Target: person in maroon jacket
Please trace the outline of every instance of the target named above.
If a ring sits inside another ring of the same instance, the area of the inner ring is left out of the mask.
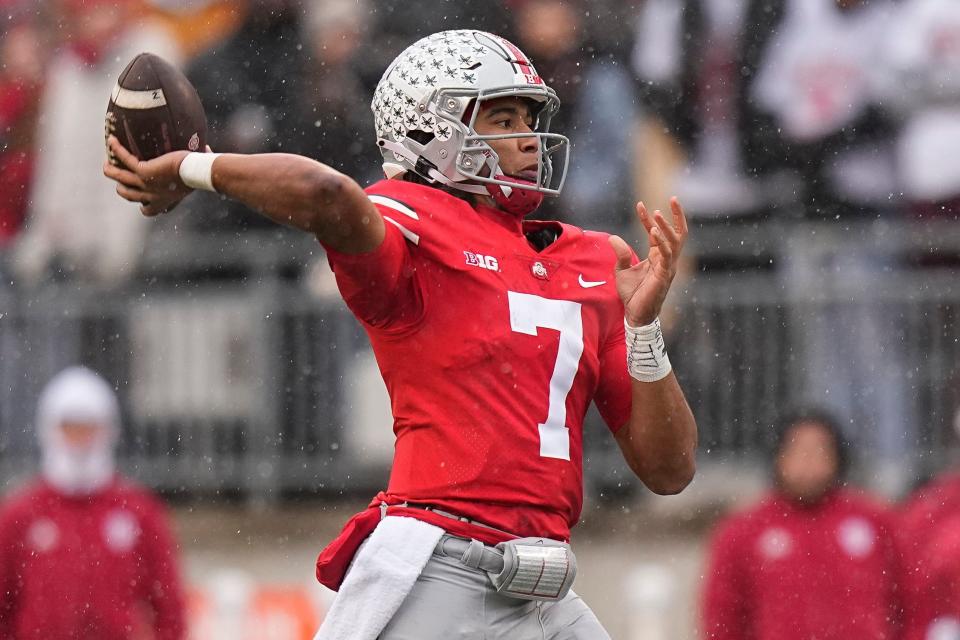
[[[774,465],[776,488],[757,505],[729,517],[717,528],[709,548],[709,562],[702,602],[702,632],[708,640],[848,640],[854,638],[889,640],[900,638],[902,613],[899,590],[902,561],[889,509],[841,484],[846,457],[843,435],[831,418],[819,412],[805,412],[786,421],[778,434]]]
[[[6,499],[0,508],[0,638],[7,640],[42,638],[46,640],[178,640],[185,637],[184,608],[174,542],[162,504],[151,493],[121,477],[115,472],[114,450],[119,431],[118,403],[112,388],[95,372],[74,366],[56,375],[43,392],[36,417],[43,461],[40,478]]]
[[[954,470],[944,473],[916,491],[903,505],[900,515],[900,527],[908,564],[908,576],[906,592],[908,607],[912,614],[906,636],[907,640],[960,640],[960,471]]]

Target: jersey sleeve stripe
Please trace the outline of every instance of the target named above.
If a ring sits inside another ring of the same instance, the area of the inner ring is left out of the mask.
[[[373,194],[367,197],[374,203],[394,210],[416,220],[420,220],[417,213],[406,205],[389,197]]]
[[[404,237],[415,245],[419,245],[420,237],[419,235],[411,231],[388,216],[383,216],[384,220],[396,226]]]

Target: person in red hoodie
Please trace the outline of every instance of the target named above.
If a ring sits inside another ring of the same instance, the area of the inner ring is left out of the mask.
[[[19,232],[25,218],[33,166],[33,143],[37,108],[39,103],[46,50],[36,18],[37,8],[25,0],[0,0],[0,13],[5,19],[0,28],[0,247],[6,246]]]
[[[756,505],[723,521],[715,532],[709,548],[709,561],[702,601],[702,635],[709,640],[847,640],[851,639],[890,640],[901,638],[902,609],[899,586],[903,564],[889,509],[841,484],[847,459],[843,435],[831,417],[812,410],[789,418],[778,433],[774,462],[775,488]]]
[[[114,447],[119,433],[119,408],[113,389],[96,373],[81,367],[71,367],[54,376],[42,394],[36,419],[42,455],[41,477],[6,499],[0,509],[0,639],[11,640],[42,638],[46,640],[178,640],[185,637],[184,606],[174,543],[163,506],[151,493],[115,473]]]
[[[960,640],[960,471],[953,470],[943,474],[919,489],[904,503],[900,515],[900,528],[908,564],[906,595],[909,609],[912,613],[906,636],[906,640]]]

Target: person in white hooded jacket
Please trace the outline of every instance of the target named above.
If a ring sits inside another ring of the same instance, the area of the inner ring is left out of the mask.
[[[115,196],[114,189],[99,176],[98,169],[106,154],[103,145],[104,117],[107,101],[124,67],[140,52],[149,51],[176,65],[181,58],[176,42],[168,32],[142,15],[133,0],[67,0],[62,2],[62,35],[70,37],[57,50],[46,69],[36,134],[36,158],[24,228],[11,249],[10,264],[15,282],[24,287],[42,286],[52,276],[74,278],[107,288],[122,285],[135,270],[144,249],[148,225]]]
[[[41,452],[40,477],[5,499],[0,508],[0,638],[15,640],[23,638],[123,640],[150,637],[160,640],[177,640],[185,637],[184,607],[174,542],[163,505],[148,491],[117,474],[115,452],[120,430],[120,411],[112,386],[91,370],[73,366],[57,374],[46,386],[39,403],[36,424]]]

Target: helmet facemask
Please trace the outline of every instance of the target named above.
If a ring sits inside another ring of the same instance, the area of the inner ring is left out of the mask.
[[[518,75],[516,62],[498,42],[507,42],[484,32],[461,31],[436,34],[415,44],[388,69],[380,83],[372,105],[377,120],[378,142],[384,152],[384,170],[388,177],[411,170],[428,181],[470,193],[494,196],[500,205],[502,198],[510,199],[516,191],[530,191],[541,196],[560,194],[568,168],[569,142],[566,137],[549,131],[550,120],[560,107],[556,94],[535,75]],[[478,134],[475,127],[484,102],[505,97],[527,98],[540,106],[534,113],[536,121],[532,132],[495,134]],[[489,142],[514,138],[536,138],[539,147],[537,176],[534,182],[505,175],[500,166],[500,158]],[[449,41],[461,51],[473,52],[478,57],[460,56],[459,75],[448,80],[438,77],[443,69],[434,74],[429,70],[442,62],[437,58],[430,58],[432,50],[443,56],[444,44]],[[431,89],[416,91],[410,87],[416,83],[426,83]],[[492,78],[514,83],[490,86]],[[422,65],[426,71],[417,72]]]

